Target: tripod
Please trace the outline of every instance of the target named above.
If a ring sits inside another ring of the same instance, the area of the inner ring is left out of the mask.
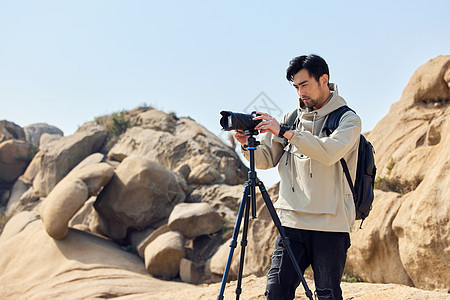
[[[250,170],[248,173],[248,179],[244,186],[244,190],[242,200],[239,209],[235,227],[230,245],[230,250],[223,276],[219,295],[217,296],[217,300],[224,300],[223,296],[227,279],[229,272],[234,251],[237,245],[237,239],[243,216],[244,214],[244,223],[242,235],[241,246],[240,260],[238,272],[236,292],[236,300],[238,300],[242,291],[241,287],[244,261],[245,255],[245,248],[247,244],[247,238],[250,208],[251,203],[252,219],[256,219],[256,184],[259,187],[266,206],[273,221],[279,232],[283,242],[287,249],[289,257],[292,262],[297,273],[300,278],[308,299],[313,300],[312,293],[307,284],[292,251],[288,237],[287,237],[267,191],[262,181],[258,181],[255,169],[254,152],[260,143],[252,136],[259,132],[249,131],[244,131],[247,136],[247,148],[250,152]]]

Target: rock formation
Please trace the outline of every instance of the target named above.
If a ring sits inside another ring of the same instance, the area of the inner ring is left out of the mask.
[[[95,196],[99,193],[100,189],[108,183],[115,172],[112,167],[105,163],[98,164],[90,165],[73,171],[56,185],[45,200],[43,204],[42,213],[42,217],[47,233],[55,239],[63,239],[66,235],[68,231],[68,223],[90,197]]]
[[[81,127],[72,135],[65,137],[46,145],[46,147],[37,153],[28,167],[24,175],[28,180],[33,182],[33,188],[35,193],[41,197],[46,197],[59,181],[65,176],[79,163],[89,155],[98,151],[102,146],[105,140],[107,133],[103,127],[98,125],[93,122],[85,124]]]
[[[6,120],[2,120],[1,122],[0,120],[0,142],[2,142],[6,140],[13,140],[11,139],[18,140],[25,140],[25,133],[23,128],[22,128],[18,125],[12,122]]]
[[[139,157],[133,156],[125,158],[115,171],[115,175],[97,198],[94,206],[98,214],[98,222],[96,231],[116,240],[121,240],[125,238],[130,228],[137,230],[142,230],[163,219],[169,216],[175,205],[185,200],[188,188],[182,177],[164,168],[158,163]]]
[[[186,165],[191,171],[195,170],[194,174],[190,176],[194,184],[203,184],[224,183],[232,185],[241,184],[246,178],[246,169],[240,161],[236,153],[230,149],[216,136],[189,118],[177,118],[156,110],[148,110],[130,118],[131,127],[121,136],[108,153],[109,159],[121,161],[125,157],[133,155],[143,157],[156,161],[169,170],[176,170]]]
[[[42,123],[38,123],[36,124],[32,124],[25,127],[24,128],[25,137],[28,142],[37,147],[38,147],[42,144],[45,144],[49,139],[53,139],[64,136],[63,132],[58,128],[54,126],[48,124]],[[44,142],[41,144],[41,140],[44,135]]]
[[[354,228],[352,236],[352,245],[349,251],[348,267],[366,281],[373,282],[393,282],[427,289],[446,288],[450,287],[450,264],[449,260],[450,230],[450,188],[450,147],[450,56],[439,56],[423,65],[415,72],[398,102],[392,105],[388,115],[383,118],[367,136],[374,146],[376,153],[376,163],[380,172],[379,180],[389,184],[397,193],[377,191],[373,206],[373,210],[365,222],[362,230]]]

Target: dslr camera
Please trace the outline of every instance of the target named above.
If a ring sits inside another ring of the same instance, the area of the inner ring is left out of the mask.
[[[223,131],[240,130],[254,135],[258,134],[258,131],[254,129],[262,120],[254,120],[252,119],[260,115],[254,111],[250,114],[235,113],[230,111],[221,111],[222,118],[220,119],[220,123]]]

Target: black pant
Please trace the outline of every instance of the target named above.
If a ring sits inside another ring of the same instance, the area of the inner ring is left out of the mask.
[[[303,274],[307,266],[311,265],[314,273],[314,278],[318,299],[342,299],[342,292],[340,284],[346,260],[347,250],[350,245],[350,238],[348,233],[338,232],[327,232],[296,229],[284,227],[286,234],[290,241],[290,246]],[[272,258],[272,265],[267,275],[266,300],[290,300],[295,298],[295,291],[300,283],[300,279],[287,252],[279,235],[276,241],[275,248]]]

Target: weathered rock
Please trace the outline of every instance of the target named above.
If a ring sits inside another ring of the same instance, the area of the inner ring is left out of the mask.
[[[104,158],[104,155],[101,153],[92,153],[94,154],[89,155],[73,168],[70,173],[74,172],[87,166],[97,164],[102,162]]]
[[[151,110],[137,115],[136,119],[131,122],[132,126],[121,136],[119,141],[112,147],[108,154],[108,158],[121,161],[128,156],[135,155],[148,158],[153,161],[157,161],[165,167],[171,170],[176,170],[183,165],[187,165],[192,170],[199,165],[205,163],[211,166],[211,168],[218,171],[220,176],[215,182],[224,182],[228,184],[242,184],[245,180],[247,176],[247,169],[243,164],[235,152],[223,143],[219,138],[191,119],[185,118],[176,119],[172,116],[159,111]],[[150,118],[156,117],[155,121]]]
[[[61,179],[65,177],[75,166],[88,156],[93,153],[97,152],[103,144],[107,134],[104,128],[98,125],[94,122],[88,122],[81,127],[72,135],[63,138],[57,141],[51,143],[52,147],[45,148],[38,153],[28,167],[24,175],[28,180],[33,181],[33,188],[38,196],[45,197]]]
[[[45,134],[49,134],[58,136],[62,137],[64,135],[62,131],[58,128],[54,126],[43,123],[39,123],[35,124],[32,124],[25,127],[24,128],[25,136],[27,141],[33,145],[39,147],[40,145],[40,140],[42,135]]]
[[[138,252],[139,245],[141,245],[143,241],[145,241],[156,229],[152,227],[151,227],[146,228],[146,229],[138,231],[132,231],[132,232],[128,234],[128,239],[129,243],[132,247],[134,249]],[[142,255],[140,255],[143,259],[143,252],[146,248],[142,249]]]
[[[399,102],[393,104],[389,112],[367,136],[374,146],[376,153],[376,161],[380,176],[396,181],[397,188],[405,190],[406,195],[398,195],[399,208],[384,206],[391,202],[375,205],[372,213],[379,218],[365,221],[364,226],[372,227],[371,222],[375,222],[374,227],[369,229],[371,233],[359,239],[358,248],[368,249],[360,253],[354,252],[349,256],[349,263],[355,266],[355,272],[363,274],[371,266],[388,274],[366,274],[367,281],[393,282],[395,276],[405,284],[410,284],[408,276],[414,286],[427,289],[448,288],[450,280],[450,266],[445,254],[450,243],[450,191],[448,187],[450,183],[450,156],[448,152],[450,145],[449,133],[450,127],[449,85],[450,81],[450,56],[441,56],[426,63],[416,71],[405,89]],[[364,260],[362,255],[369,255],[368,265],[356,263]],[[389,196],[381,196],[381,199],[390,199]]]
[[[124,298],[157,300],[166,298],[152,295],[160,293],[196,287],[185,283],[164,281],[149,276],[141,259],[132,254],[123,251],[120,246],[109,240],[70,228],[65,240],[55,240],[47,235],[42,225],[34,226],[30,225],[4,242],[0,243],[0,284],[1,298],[6,300],[23,299],[64,299],[68,300],[85,299]]]
[[[170,231],[170,229],[167,224],[159,227],[155,230],[143,240],[141,241],[137,247],[137,249],[138,253],[141,258],[144,258],[145,252],[146,247],[159,236]]]
[[[83,206],[86,201],[89,197],[96,196],[102,187],[109,182],[114,173],[112,167],[105,163],[90,165],[70,173],[62,180],[59,182],[45,200],[42,215],[45,227],[50,236],[56,239],[60,239],[64,238],[68,231],[68,224],[70,220]]]
[[[70,220],[68,224],[69,227],[78,229],[83,231],[90,232],[89,228],[94,210],[94,209],[93,205],[96,199],[95,197],[90,197],[83,205],[75,214]]]
[[[419,103],[440,102],[444,101],[448,102],[450,99],[450,55],[443,55],[432,59],[418,68],[409,81],[409,82],[402,94],[402,105],[411,105]]]
[[[30,162],[32,158],[33,154],[32,146],[28,142],[21,140],[11,139],[0,143],[0,186],[8,186],[13,184],[17,179],[25,170]]]
[[[38,206],[41,201],[41,197],[40,199],[34,192],[33,188],[31,186],[26,192],[22,194],[19,200],[19,203],[15,210],[18,211],[28,211],[33,210]]]
[[[449,247],[450,243],[450,195],[450,158],[448,151],[450,144],[449,134],[450,130],[450,119],[444,128],[447,133],[440,146],[440,155],[437,156],[434,164],[435,168],[427,173],[417,189],[401,198],[402,204],[392,225],[393,230],[398,240],[398,249],[401,261],[415,287],[432,290],[437,289],[448,289],[450,281]]]
[[[157,131],[161,131],[165,132],[174,133],[177,124],[177,120],[173,115],[167,114],[158,110],[152,109],[138,114],[134,120],[133,125],[141,127],[147,129],[151,129]]]
[[[216,184],[210,185],[196,186],[190,196],[190,202],[206,202],[216,210],[222,217],[225,221],[226,226],[230,227],[234,226],[243,194],[244,189],[242,185],[233,185],[233,186],[225,184]]]
[[[146,247],[144,255],[145,257],[145,264],[146,268],[151,275],[165,279],[170,279],[175,277],[178,275],[180,262],[184,255],[184,241],[183,236],[180,232],[170,231],[161,235]]]
[[[177,174],[178,173],[186,180],[188,180],[189,175],[191,171],[191,170],[189,166],[190,165],[184,164],[179,166],[174,170]]]
[[[427,168],[432,168],[429,159],[425,159],[421,156],[414,159],[415,168],[409,167],[409,172],[402,171],[398,165],[401,160],[410,161],[412,153],[427,148],[423,154],[429,155],[435,151],[427,147],[429,143],[425,143],[428,132],[432,124],[437,129],[442,127],[441,122],[447,118],[450,95],[449,85],[450,79],[449,71],[450,55],[435,58],[418,68],[403,91],[400,101],[393,104],[389,112],[375,127],[367,136],[374,146],[376,153],[376,160],[379,176],[386,176],[388,172],[386,168],[393,157],[395,164],[392,175],[396,176],[397,167],[402,174],[413,177],[417,175],[422,177]],[[428,101],[441,101],[441,107],[427,106]],[[433,143],[434,138],[430,137]],[[432,136],[437,134],[432,132]],[[442,129],[438,131],[443,133]]]
[[[39,215],[35,212],[25,211],[17,214],[12,217],[6,224],[0,236],[0,244],[4,243],[7,240],[20,232],[32,222],[39,221],[39,224],[42,224],[39,219]]]
[[[30,189],[30,183],[23,178],[19,178],[14,184],[12,188],[10,197],[9,198],[5,213],[7,215],[12,215],[12,214],[17,208],[21,203],[20,204],[20,199],[25,192]]]
[[[111,166],[106,163],[96,163],[92,164],[87,164],[79,168],[75,168],[63,179],[66,180],[81,179],[86,185],[88,189],[88,193],[89,197],[93,196],[97,196],[101,189],[103,187],[110,181],[114,174],[114,170]]]
[[[159,164],[140,157],[127,157],[119,166],[116,170],[116,174],[99,195],[94,205],[99,217],[99,221],[97,231],[119,241],[126,237],[128,229],[142,230],[148,227],[154,223],[168,216],[175,205],[185,200],[188,188],[184,180],[176,174],[167,170]]]
[[[205,274],[205,268],[204,264],[200,264],[184,258],[182,258],[180,262],[179,270],[180,278],[183,282],[191,283],[195,284],[199,284],[203,282]]]
[[[12,122],[5,120],[1,120],[0,123],[0,142],[2,142],[6,140],[16,139],[17,140],[25,140],[25,133],[22,127]]]
[[[181,203],[176,205],[169,217],[168,225],[171,230],[181,232],[186,238],[191,239],[201,235],[209,234],[219,231],[223,226],[223,221],[218,213],[213,210],[207,203]]]
[[[364,222],[362,231],[359,229],[360,221],[356,221],[356,224],[351,234],[351,246],[348,251],[348,257],[345,271],[349,274],[356,274],[366,282],[387,282],[413,286],[413,284],[403,264],[398,251],[399,245],[399,241],[392,228],[392,224],[402,203],[402,199],[398,193],[390,192],[386,193],[375,189],[375,199],[373,204],[373,208],[369,216]]]
[[[42,149],[49,147],[49,143],[60,140],[63,136],[64,135],[56,134],[43,133],[40,137],[39,142],[39,148]]]
[[[55,187],[45,200],[42,212],[42,217],[47,233],[56,240],[62,239],[68,234],[68,222],[83,205],[88,197],[88,189],[85,183],[79,179],[72,181],[68,180],[62,181],[55,186]]]
[[[188,180],[190,183],[200,185],[212,184],[220,181],[220,173],[210,165],[206,163],[204,163],[195,167],[190,173]]]

